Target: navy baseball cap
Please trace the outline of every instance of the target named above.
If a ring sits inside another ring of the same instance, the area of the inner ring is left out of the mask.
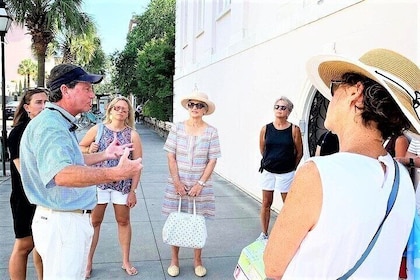
[[[67,84],[74,81],[79,82],[88,82],[92,84],[96,84],[101,82],[103,78],[103,75],[92,74],[87,72],[83,69],[81,67],[69,64],[61,64],[54,67],[51,71],[50,80],[47,86],[52,92],[58,88],[63,84]],[[72,70],[65,71],[70,68]]]

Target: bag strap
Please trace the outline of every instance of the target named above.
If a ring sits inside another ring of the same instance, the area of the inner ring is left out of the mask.
[[[193,198],[193,213],[195,217],[196,215],[196,209],[195,198]],[[181,205],[182,197],[181,195],[179,199],[178,212],[181,212]]]
[[[328,132],[324,133],[323,138],[321,142],[321,146],[324,144],[326,139],[331,132],[332,131],[326,131]]]
[[[95,143],[99,143],[99,142],[101,138],[103,133],[104,125],[103,123],[99,123],[98,126],[97,133],[95,137]]]
[[[372,249],[377,240],[378,237],[382,229],[382,227],[385,221],[393,207],[394,204],[398,193],[400,178],[399,167],[396,161],[394,160],[395,169],[395,173],[394,180],[391,192],[389,197],[388,200],[386,213],[375,234],[364,252],[360,258],[356,263],[353,268],[352,268],[345,274],[339,278],[337,279],[341,280],[348,279],[360,266],[366,258]]]

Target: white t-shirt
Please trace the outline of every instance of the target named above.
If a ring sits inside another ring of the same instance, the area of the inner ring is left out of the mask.
[[[306,236],[287,268],[282,279],[336,279],[344,274],[353,267],[368,246],[384,217],[390,192],[394,181],[395,169],[392,157],[388,155],[377,159],[350,153],[337,153],[329,156],[309,158],[317,165],[322,182],[323,198],[321,213],[317,224]],[[407,242],[413,222],[415,210],[415,197],[410,177],[405,167],[399,164],[400,174],[400,182],[398,194],[394,205],[372,250],[363,263],[352,276],[358,279],[398,279],[401,257]],[[385,174],[380,162],[384,163],[386,167]]]

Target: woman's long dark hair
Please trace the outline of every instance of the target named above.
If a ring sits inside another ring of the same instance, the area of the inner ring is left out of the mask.
[[[14,115],[13,125],[12,126],[14,127],[24,122],[26,122],[30,120],[28,114],[24,108],[24,104],[25,104],[29,105],[33,95],[39,93],[45,93],[48,97],[49,91],[49,90],[45,88],[32,88],[34,89],[30,89],[26,90],[21,100],[18,105]]]

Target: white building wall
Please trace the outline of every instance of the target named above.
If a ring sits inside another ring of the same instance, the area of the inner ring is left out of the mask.
[[[357,58],[370,49],[379,47],[392,49],[410,58],[420,65],[420,4],[418,0],[367,0],[363,1],[309,0],[262,0],[258,1],[238,0],[178,0],[177,5],[177,16],[176,67],[174,81],[174,123],[188,118],[187,111],[180,106],[182,96],[189,93],[196,87],[200,90],[206,92],[216,105],[216,112],[204,119],[218,128],[222,150],[222,156],[216,166],[216,172],[242,189],[259,199],[261,198],[258,169],[261,157],[259,150],[259,133],[262,126],[274,120],[272,106],[277,97],[284,95],[291,99],[295,108],[288,120],[300,125],[304,135],[305,158],[309,156],[306,134],[309,109],[315,92],[307,80],[305,64],[309,57],[322,53],[336,53]],[[197,33],[197,14],[200,6],[204,6],[204,22],[202,30]],[[278,206],[282,203],[278,196],[274,204]]]

